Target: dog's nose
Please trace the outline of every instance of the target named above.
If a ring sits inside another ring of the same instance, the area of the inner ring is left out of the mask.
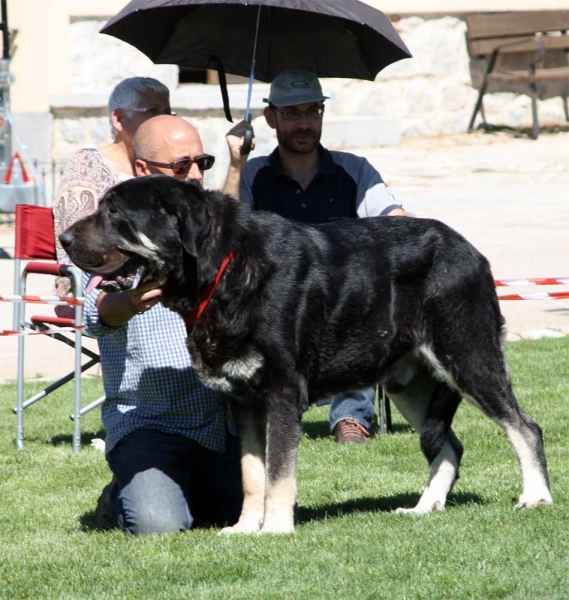
[[[71,245],[73,243],[74,237],[72,234],[66,231],[59,235],[59,240],[61,244],[61,245],[64,249],[68,249]]]

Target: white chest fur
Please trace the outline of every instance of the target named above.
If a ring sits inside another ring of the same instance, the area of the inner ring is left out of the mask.
[[[258,374],[264,365],[264,359],[257,351],[252,351],[245,355],[237,358],[232,358],[216,368],[211,368],[205,365],[199,355],[192,354],[193,365],[203,383],[210,388],[226,393],[232,393],[237,386],[248,383],[257,378]]]

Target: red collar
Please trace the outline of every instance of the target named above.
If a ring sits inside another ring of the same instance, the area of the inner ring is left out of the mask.
[[[206,309],[227,267],[233,258],[235,253],[231,250],[223,260],[214,281],[204,289],[200,302],[187,316],[185,322],[187,333],[190,334],[197,321]]]

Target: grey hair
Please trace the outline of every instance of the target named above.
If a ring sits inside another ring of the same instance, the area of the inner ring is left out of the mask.
[[[112,138],[115,140],[118,133],[114,127],[112,119],[112,111],[119,109],[127,109],[136,107],[141,98],[150,93],[160,93],[165,95],[169,99],[169,89],[162,83],[154,78],[137,76],[137,77],[126,78],[117,84],[110,95],[108,103],[108,112]]]

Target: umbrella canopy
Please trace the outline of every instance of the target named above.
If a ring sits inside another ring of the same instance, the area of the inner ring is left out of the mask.
[[[270,83],[283,69],[300,68],[312,71],[320,77],[340,77],[373,80],[379,71],[390,63],[412,56],[387,17],[381,12],[357,0],[133,0],[100,31],[113,36],[134,46],[156,63],[217,70],[220,61],[227,73],[248,76],[253,55],[258,5],[262,7],[260,14],[256,55],[255,78]]]
[[[379,71],[391,63],[412,56],[387,17],[381,12],[358,0],[131,0],[123,10],[106,24],[101,31],[129,43],[147,55],[154,63],[218,70],[227,114],[228,110],[224,73],[249,76],[254,57],[254,79],[270,83],[283,69],[300,68],[314,72],[320,77],[337,77],[373,80]]]

